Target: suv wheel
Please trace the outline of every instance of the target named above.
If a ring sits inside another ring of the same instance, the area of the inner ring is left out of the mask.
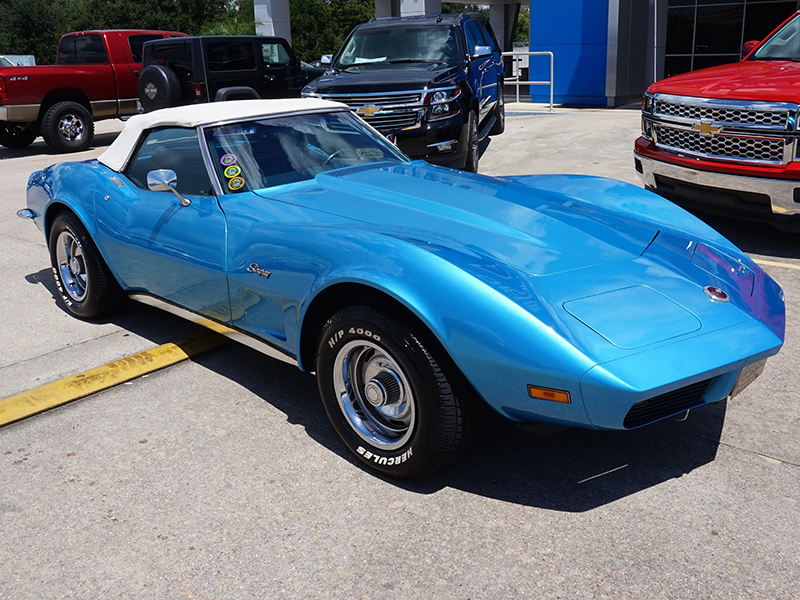
[[[480,153],[480,141],[478,135],[478,119],[476,111],[471,111],[468,120],[467,146],[466,151],[467,153],[464,170],[470,172],[478,173],[478,169]]]
[[[495,123],[490,131],[490,135],[499,135],[503,133],[505,128],[505,121],[504,98],[502,87],[498,87],[499,93],[498,100],[495,109]]]

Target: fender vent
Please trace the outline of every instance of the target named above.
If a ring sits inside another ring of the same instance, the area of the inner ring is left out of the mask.
[[[635,428],[692,408],[702,404],[702,398],[713,379],[708,379],[634,404],[628,412],[623,423],[624,428]]]

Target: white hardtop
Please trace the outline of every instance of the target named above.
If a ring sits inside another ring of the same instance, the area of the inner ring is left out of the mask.
[[[280,115],[347,108],[345,104],[312,98],[292,98],[288,99],[253,100],[239,100],[199,104],[162,109],[131,117],[118,137],[98,159],[103,164],[116,171],[121,171],[134,149],[143,131],[160,127],[178,127],[195,128],[200,126],[223,122]]]

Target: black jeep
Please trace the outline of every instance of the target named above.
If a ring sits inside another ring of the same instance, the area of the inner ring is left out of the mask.
[[[462,14],[375,19],[356,27],[350,34],[332,61],[330,70],[303,90],[303,95],[345,102],[375,128],[396,141],[399,147],[412,158],[421,158],[433,163],[477,172],[480,141],[489,134],[501,134],[504,130],[503,69],[500,49],[488,22],[481,14]]]
[[[143,67],[138,86],[140,103],[145,111],[173,106],[235,99],[297,97],[310,77],[286,40],[278,37],[250,36],[204,36],[161,39],[146,42],[143,47]]]

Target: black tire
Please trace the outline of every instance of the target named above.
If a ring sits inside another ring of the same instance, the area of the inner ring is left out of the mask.
[[[490,131],[490,136],[499,135],[503,133],[505,129],[504,93],[502,87],[498,85],[498,100],[494,110],[495,122]]]
[[[476,111],[470,111],[467,125],[466,156],[464,170],[469,172],[478,173],[480,153],[480,141],[478,135],[478,117]]]
[[[4,122],[0,122],[0,145],[8,148],[17,149],[24,148],[30,145],[36,139],[36,134],[32,126],[22,128],[17,124]]]
[[[46,111],[41,123],[41,134],[47,144],[55,151],[64,153],[82,151],[89,147],[92,142],[94,134],[94,123],[91,115],[85,107],[78,103],[70,101],[63,101],[55,104]]]
[[[179,79],[173,70],[163,65],[149,65],[142,72],[139,78],[138,86],[139,100],[145,112],[176,106],[180,104],[181,94]]]
[[[404,325],[393,320],[379,310],[370,307],[354,306],[338,311],[325,325],[318,349],[316,371],[323,405],[337,433],[358,459],[373,469],[395,478],[412,478],[427,475],[449,463],[459,452],[465,440],[465,416],[462,404],[441,368],[421,340]]]
[[[85,228],[76,216],[69,212],[62,212],[56,217],[50,230],[49,241],[51,264],[58,292],[67,309],[74,315],[81,318],[96,318],[108,315],[117,310],[124,301],[125,297]]]

